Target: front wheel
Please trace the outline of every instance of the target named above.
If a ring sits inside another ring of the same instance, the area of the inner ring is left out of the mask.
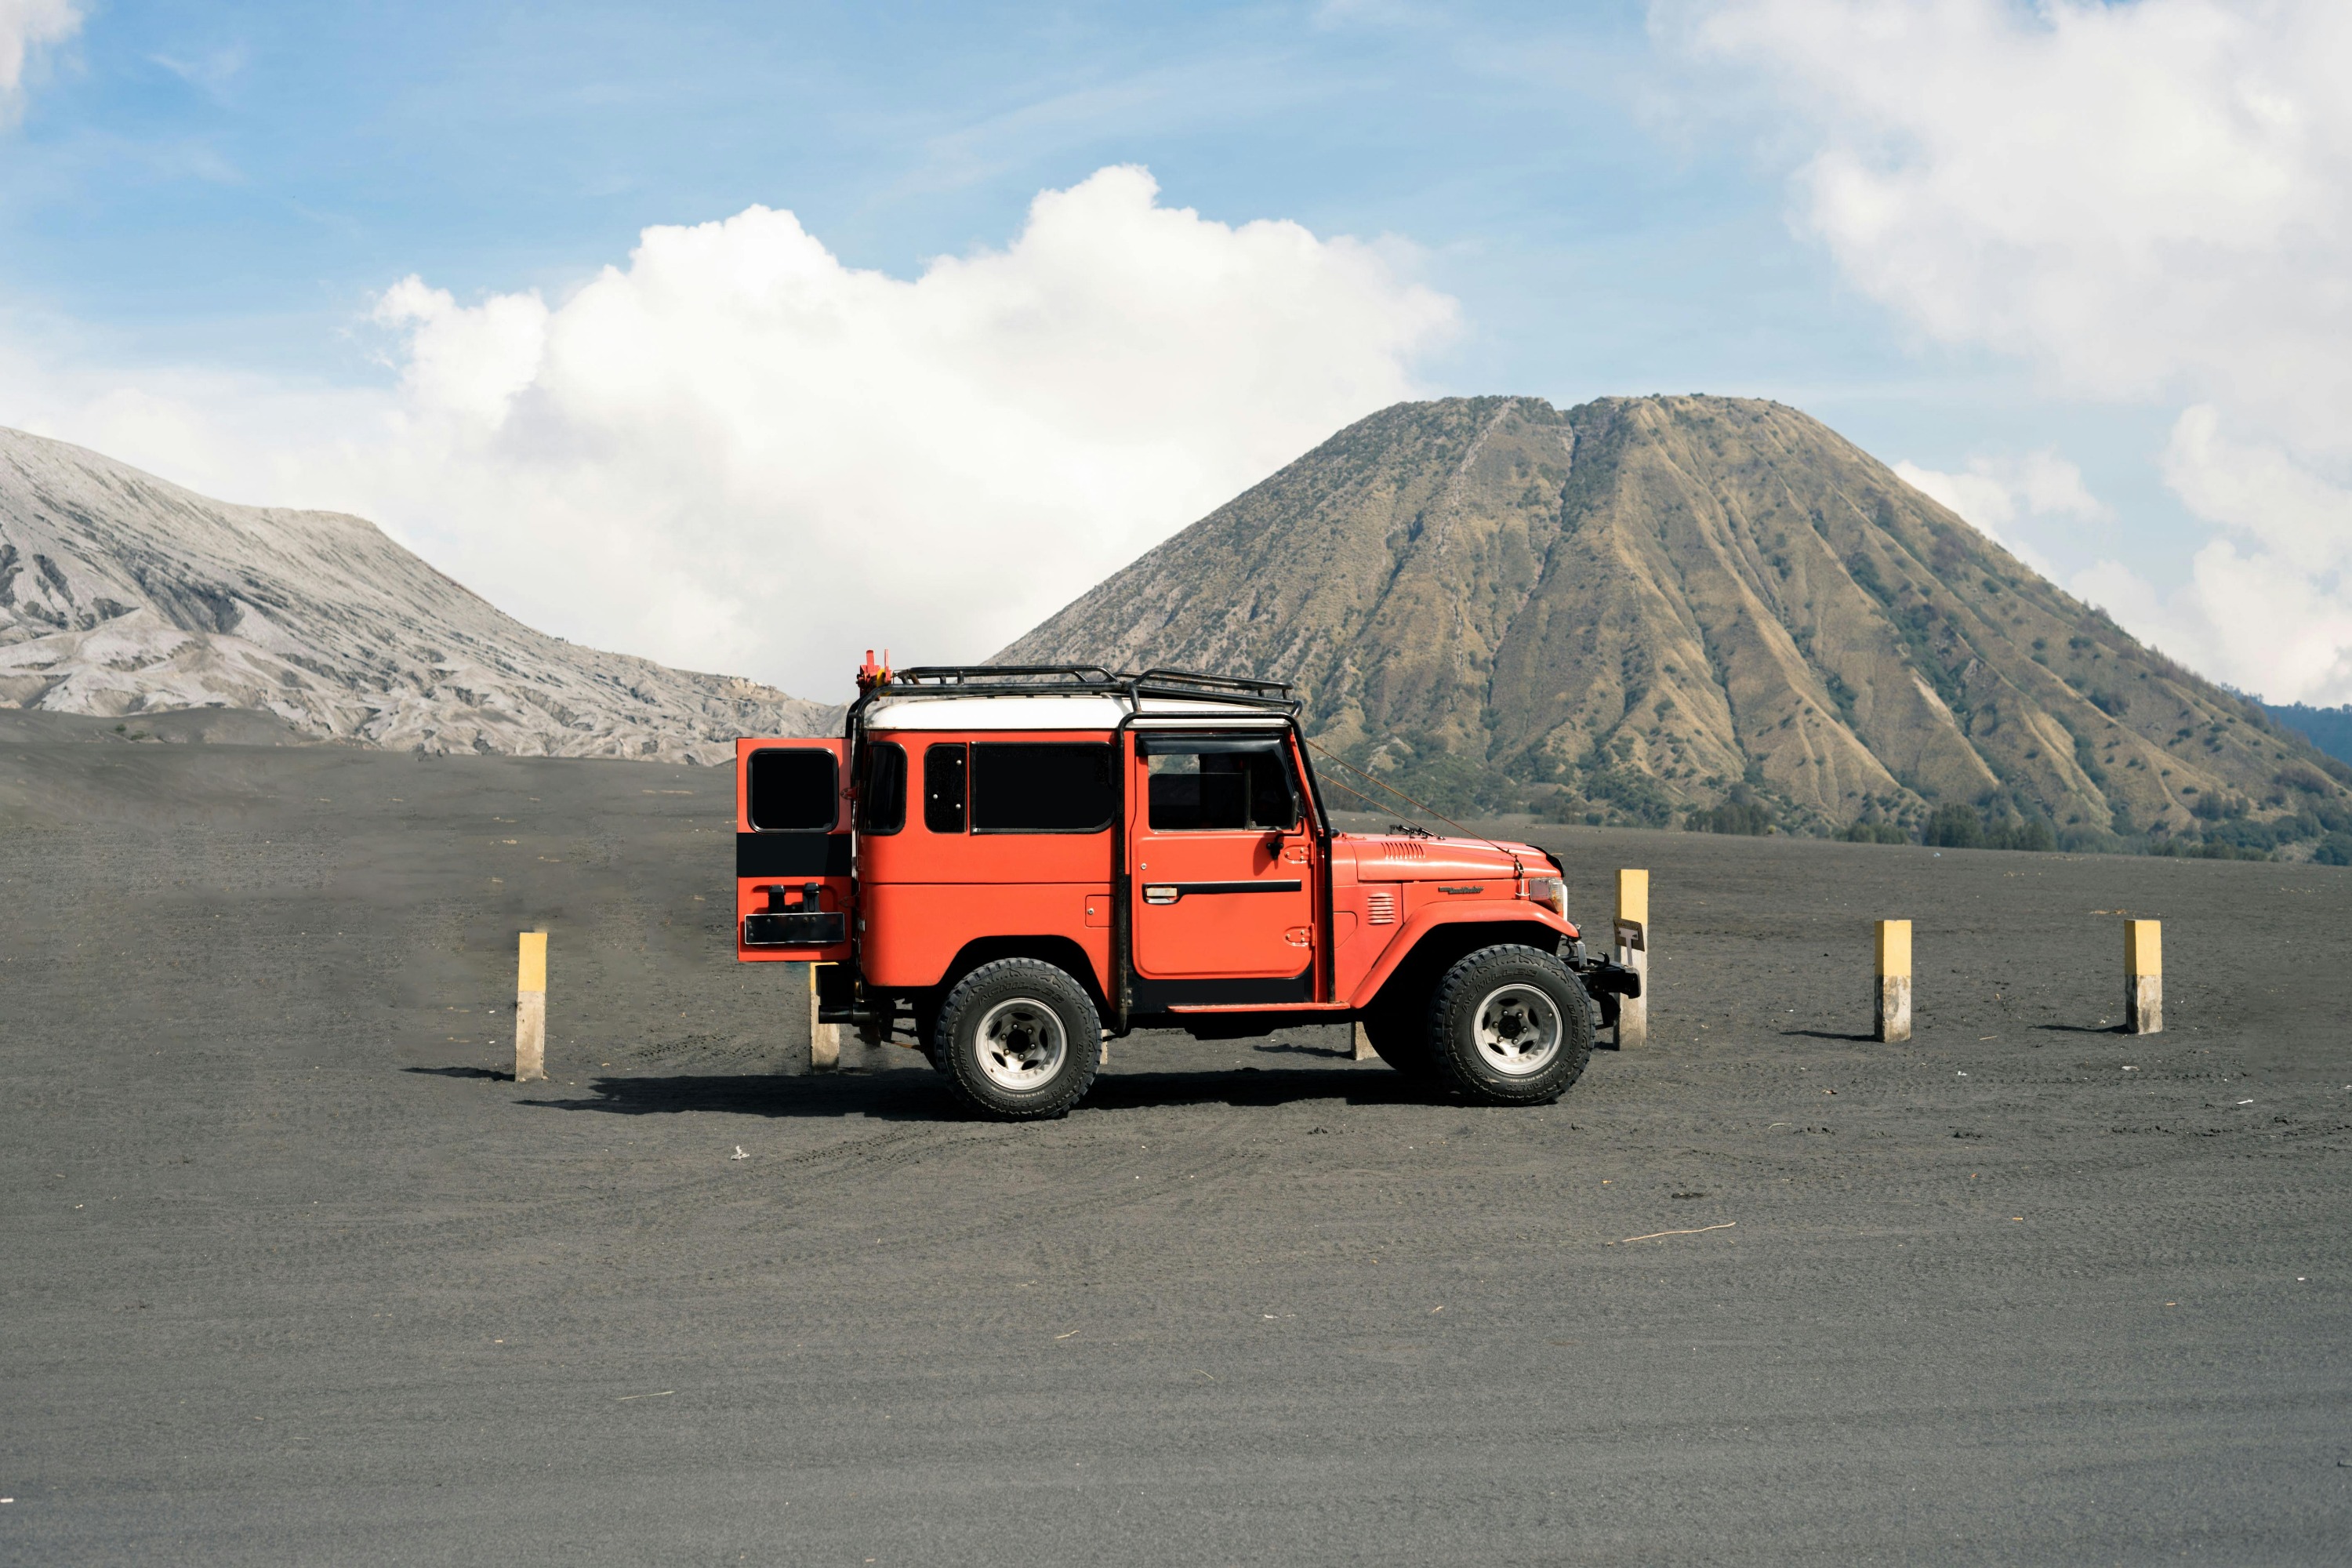
[[[1040,960],[1014,958],[986,963],[961,979],[940,1004],[930,1035],[930,1058],[972,1109],[1004,1121],[1054,1118],[1065,1114],[1090,1087],[1099,1061],[1101,1029],[1097,1014],[1087,993],[1064,970]]]
[[[1584,989],[1573,972],[1554,955],[1524,945],[1500,945],[1474,952],[1451,967],[1437,988],[1428,1017],[1431,1052],[1439,1078],[1469,1099],[1493,1105],[1547,1103],[1575,1083],[1588,1063],[1594,1029]]]

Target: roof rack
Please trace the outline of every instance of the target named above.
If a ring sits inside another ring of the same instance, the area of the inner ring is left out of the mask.
[[[1158,668],[1138,672],[1112,672],[1097,665],[990,665],[916,667],[896,671],[887,684],[874,687],[853,704],[852,716],[879,697],[1090,695],[1119,697],[1137,703],[1145,697],[1202,700],[1296,713],[1300,706],[1288,683]]]

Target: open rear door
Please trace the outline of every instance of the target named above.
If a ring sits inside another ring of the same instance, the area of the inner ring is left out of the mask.
[[[844,774],[845,742],[838,739],[739,739],[737,745],[736,904],[739,959],[749,961],[845,962],[849,957],[853,897],[851,837]]]

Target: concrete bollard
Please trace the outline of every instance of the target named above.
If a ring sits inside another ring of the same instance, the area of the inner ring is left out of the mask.
[[[822,965],[812,963],[807,966],[811,1065],[813,1072],[835,1070],[839,1065],[843,1025],[821,1022],[818,977],[817,971]]]
[[[2125,1013],[2126,1032],[2143,1036],[2163,1030],[2161,940],[2160,922],[2153,920],[2132,920],[2126,922],[2126,993]]]
[[[544,1080],[547,1076],[544,1064],[546,1012],[547,934],[541,931],[520,933],[514,1079],[517,1083]]]
[[[1352,1059],[1359,1062],[1376,1059],[1378,1053],[1374,1048],[1365,1026],[1360,1020],[1352,1024]]]
[[[1874,1038],[1884,1042],[1906,1042],[1912,1035],[1912,935],[1910,921],[1881,921],[1876,925],[1876,978],[1874,989]]]
[[[1633,970],[1640,980],[1640,996],[1621,998],[1615,1044],[1620,1050],[1645,1046],[1651,991],[1647,963],[1649,912],[1649,875],[1646,869],[1621,869],[1618,874],[1617,907],[1613,935],[1614,961]]]

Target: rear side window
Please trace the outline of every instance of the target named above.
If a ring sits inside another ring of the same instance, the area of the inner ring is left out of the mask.
[[[974,831],[1017,833],[1091,833],[1108,828],[1116,810],[1112,745],[1097,743],[978,743],[972,747],[971,819]]]
[[[835,754],[823,749],[777,749],[756,750],[751,756],[747,769],[748,817],[754,829],[767,831],[831,831],[838,816],[838,778]]]
[[[861,757],[863,778],[858,794],[857,824],[862,832],[879,835],[897,833],[903,827],[906,809],[907,771],[906,753],[900,745],[889,742],[867,744]]]
[[[961,834],[966,830],[967,773],[967,745],[960,742],[932,744],[927,748],[924,763],[924,817],[926,829],[936,834]]]
[[[1287,830],[1297,826],[1298,803],[1286,754],[1278,741],[1154,735],[1145,740],[1149,823],[1152,831]]]

